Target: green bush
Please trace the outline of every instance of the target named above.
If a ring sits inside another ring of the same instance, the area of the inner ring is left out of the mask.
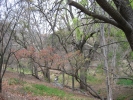
[[[129,85],[127,86],[133,85],[133,81],[128,79],[119,79],[117,83],[117,84],[122,85]]]

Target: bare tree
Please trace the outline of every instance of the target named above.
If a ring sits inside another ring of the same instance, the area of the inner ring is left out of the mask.
[[[17,3],[15,4],[8,5],[8,2],[5,0],[3,2],[2,0],[0,7],[2,8],[0,9],[4,9],[1,12],[1,18],[0,16],[1,21],[0,26],[0,92],[2,92],[2,79],[6,70],[6,69],[8,65],[9,60],[13,53],[12,54],[13,50],[12,51],[13,44],[13,40],[15,39],[13,39],[15,32],[18,21],[23,10],[23,7],[17,8],[19,9],[15,11],[15,8],[16,10],[17,6],[16,7]]]

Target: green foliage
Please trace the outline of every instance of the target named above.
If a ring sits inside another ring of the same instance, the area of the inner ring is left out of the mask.
[[[121,52],[117,52],[116,55],[116,59],[120,59],[121,57]]]
[[[81,30],[78,28],[76,30],[76,38],[77,40],[81,40],[82,34]]]
[[[46,95],[44,94],[52,96],[57,96],[62,98],[66,96],[67,95],[69,95],[69,97],[73,95],[71,95],[66,93],[62,90],[61,90],[54,88],[48,87],[44,85],[38,84],[32,84],[31,86],[27,86],[23,89],[25,89],[25,91],[33,93],[35,95]]]
[[[131,61],[133,58],[133,52],[132,50],[129,54],[129,57],[128,57]]]
[[[7,71],[14,72],[16,71],[12,68],[10,67],[9,67],[7,67]]]
[[[100,63],[96,69],[96,72],[99,73],[103,74],[103,72],[102,65]]]
[[[62,90],[60,90],[56,88],[47,87],[47,86],[40,84],[26,84],[23,89],[25,89],[23,90],[27,93],[32,93],[33,95],[40,96],[46,95],[49,96],[56,96],[60,98],[62,99],[60,100],[94,100],[90,98],[91,99],[81,97],[79,96],[80,97],[75,97],[75,96],[69,93],[65,92]]]
[[[31,70],[30,69],[26,67],[25,69],[24,67],[24,74],[31,74]]]
[[[24,74],[31,74],[31,70],[29,68],[25,67],[24,69],[23,67]],[[13,72],[17,72],[17,68],[13,68],[9,67],[8,66],[7,71]],[[19,69],[22,73],[22,69],[18,68],[18,71]]]
[[[119,79],[117,83],[117,84],[121,85],[125,85],[129,86],[133,85],[133,81],[128,79]]]
[[[78,41],[81,40],[83,33],[79,27],[77,27],[79,24],[80,24],[80,20],[79,22],[78,18],[74,18],[73,20],[73,24],[75,28],[76,27],[78,28],[75,29],[76,33],[76,38]]]
[[[133,51],[130,53],[131,57],[133,57]]]
[[[128,42],[124,42],[120,44],[122,45],[121,46],[124,51],[127,50],[128,46],[129,48],[129,43]]]
[[[76,25],[80,24],[79,23],[78,20],[78,18],[74,18],[73,20],[73,24]]]
[[[133,0],[129,0],[130,2],[131,7],[133,8]]]
[[[99,89],[98,92],[98,94],[101,94],[101,89]]]
[[[108,55],[109,58],[112,58],[113,54],[113,52],[109,52]]]
[[[117,97],[117,100],[125,100],[127,96],[123,95],[119,95],[121,96]]]
[[[115,39],[116,37],[117,41],[126,41],[127,40],[125,34],[122,30],[119,30],[115,32],[115,37],[116,35]],[[127,42],[120,42],[120,44],[122,51],[128,50],[126,49],[129,47],[129,43]]]
[[[24,84],[27,83],[19,79],[15,78],[12,78],[8,80],[8,84],[11,85],[16,85],[20,84]]]
[[[87,79],[90,84],[101,84],[102,80],[103,81],[101,77],[93,76],[94,75],[89,75],[88,74]]]
[[[121,30],[119,30],[115,32],[116,37],[127,38],[125,36],[125,33]],[[118,38],[118,39],[119,39],[120,38]]]
[[[19,79],[13,78],[12,78],[8,80],[8,84],[11,85],[15,85],[19,84]]]
[[[78,2],[84,6],[87,4],[87,0],[80,0],[82,1]]]
[[[91,82],[95,82],[94,83],[98,81],[99,80],[95,77],[91,75],[88,75],[87,79]]]

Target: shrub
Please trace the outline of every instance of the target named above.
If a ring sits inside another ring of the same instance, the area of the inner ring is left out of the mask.
[[[117,84],[122,85],[129,85],[127,86],[133,85],[133,81],[128,79],[119,79],[117,83]]]

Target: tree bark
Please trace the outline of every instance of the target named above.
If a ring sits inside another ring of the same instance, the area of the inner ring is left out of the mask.
[[[65,74],[66,73],[62,72],[62,81],[63,87],[65,84]]]
[[[112,95],[113,97],[112,92],[111,83],[110,76],[108,63],[107,56],[107,47],[106,46],[102,48],[104,59],[104,67],[106,76],[106,80],[107,92],[107,100],[113,100],[113,99]],[[104,30],[104,26],[105,25],[101,24],[101,29],[99,30],[101,30],[100,34],[101,32],[102,44],[102,45],[106,45],[106,42],[104,34],[105,33]]]
[[[80,77],[81,81],[80,82],[80,89],[82,89],[87,90],[87,86],[84,84],[86,84],[87,76],[87,71],[85,67],[84,67],[80,69]]]
[[[48,66],[48,62],[46,60],[45,64],[45,68],[46,66],[44,73],[45,71],[45,77],[48,82],[50,82],[50,72]]]
[[[38,66],[34,65],[34,69],[35,77],[38,78],[40,78],[38,76],[38,72],[37,67]]]
[[[0,78],[0,94],[2,91],[2,78]]]
[[[0,60],[0,93],[2,92],[2,65]],[[0,59],[1,60],[1,59]]]
[[[2,54],[0,56],[0,94],[2,91],[2,72],[3,60],[4,58]]]
[[[76,7],[76,8],[81,10],[81,12],[83,12],[88,15],[103,21],[106,23],[112,24],[113,25],[117,27],[122,30],[124,31],[122,32],[124,32],[129,43],[132,50],[133,52],[133,16],[132,18],[133,14],[133,9],[131,7],[129,0],[113,0],[116,5],[116,6],[119,10],[120,7],[120,11],[116,10],[113,6],[112,7],[110,3],[105,0],[96,0],[96,1],[100,6],[100,7],[108,13],[113,19],[113,20],[110,19],[105,16],[97,14],[88,10],[84,7],[78,3],[74,1],[70,0],[68,0],[68,4],[73,6]]]
[[[115,20],[120,26],[120,30],[121,28],[124,32],[129,43],[132,50],[133,50],[133,26],[132,28],[133,24],[133,16],[132,18],[133,14],[133,11],[130,5],[128,0],[113,0],[115,1],[119,1],[121,5],[120,5],[120,13],[113,8],[106,0],[104,0],[104,3],[103,0],[96,0],[99,5]],[[119,3],[115,2],[113,2],[117,5],[118,8],[119,6],[117,4]]]
[[[73,92],[75,87],[74,86],[74,80],[75,78],[76,77],[72,76],[72,90]]]

